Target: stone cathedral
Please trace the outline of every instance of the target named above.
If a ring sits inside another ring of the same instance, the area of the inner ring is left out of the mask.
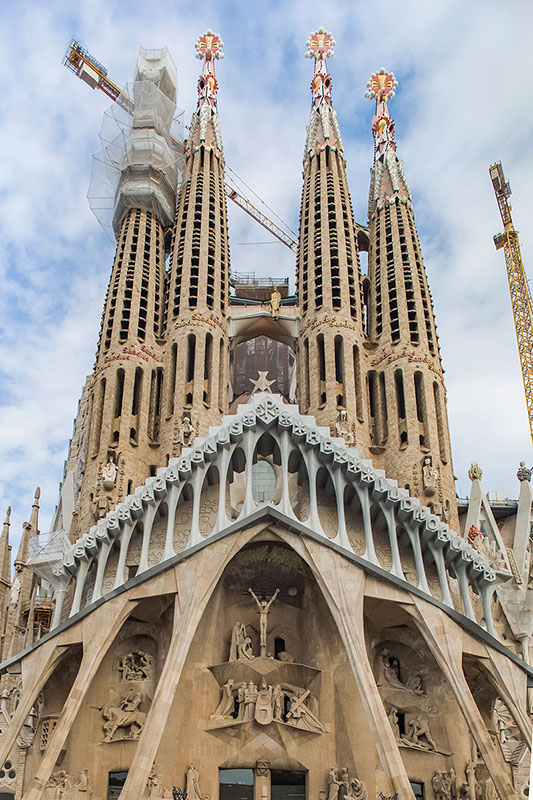
[[[230,273],[224,158],[215,67],[223,42],[209,30],[195,46],[202,65],[196,110],[180,157],[169,128],[176,109],[176,70],[167,50],[139,52],[129,124],[115,189],[112,222],[117,242],[103,313],[95,366],[83,390],[51,531],[39,532],[39,490],[11,572],[8,512],[0,540],[0,800],[139,800],[515,800],[529,796],[531,650],[533,583],[530,577],[531,471],[520,464],[515,502],[483,491],[481,467],[471,464],[471,498],[460,501],[455,492],[443,375],[433,308],[408,187],[388,106],[397,82],[384,68],[370,77],[367,96],[375,102],[368,225],[354,222],[341,134],[333,104],[328,62],[335,42],[322,28],[308,40],[306,55],[314,61],[311,111],[305,140],[295,296],[286,283],[246,280]],[[368,269],[361,269],[359,252],[368,251]]]

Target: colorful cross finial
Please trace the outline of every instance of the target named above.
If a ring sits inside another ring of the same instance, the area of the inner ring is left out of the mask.
[[[365,97],[376,100],[379,103],[395,97],[395,88],[399,85],[393,73],[382,68],[377,72],[372,74],[370,79],[367,83],[367,90],[365,93]]]
[[[327,32],[324,28],[320,27],[317,31],[311,34],[307,42],[307,49],[305,56],[309,58],[314,58],[318,60],[322,60],[328,57],[332,57],[334,54],[335,41],[331,33]]]
[[[222,52],[223,44],[219,36],[210,29],[208,29],[207,32],[199,37],[195,45],[197,52],[195,57],[209,61],[216,59],[224,58],[224,53]]]

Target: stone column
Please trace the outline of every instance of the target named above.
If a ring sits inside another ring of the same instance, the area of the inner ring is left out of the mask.
[[[254,773],[254,800],[270,800],[271,794],[270,788],[271,782],[270,761],[257,761]]]

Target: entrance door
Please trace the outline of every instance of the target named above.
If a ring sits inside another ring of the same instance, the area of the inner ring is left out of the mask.
[[[305,800],[306,773],[303,772],[279,770],[271,769],[271,800]]]

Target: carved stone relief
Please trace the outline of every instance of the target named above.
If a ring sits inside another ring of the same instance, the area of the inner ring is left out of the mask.
[[[77,781],[74,784],[72,778],[65,770],[61,770],[51,775],[46,785],[44,792],[44,796],[46,800],[91,800],[93,793],[88,771],[87,769],[83,769],[79,774]]]
[[[117,667],[121,680],[130,681],[140,681],[153,678],[153,659],[151,655],[139,649],[128,653],[117,660]]]
[[[345,766],[341,770],[333,766],[329,771],[328,777],[327,800],[368,800],[368,793],[364,782],[356,778],[350,778],[348,770]]]
[[[141,733],[147,714],[139,709],[143,701],[143,696],[141,692],[135,692],[132,688],[120,701],[116,706],[110,705],[102,707],[103,727],[104,737],[103,742],[108,743],[114,741],[133,739],[137,739]]]

